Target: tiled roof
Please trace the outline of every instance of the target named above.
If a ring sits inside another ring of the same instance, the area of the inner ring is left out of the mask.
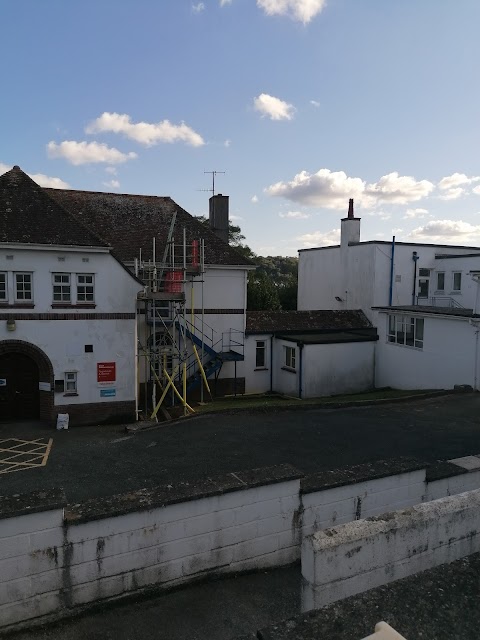
[[[140,248],[144,259],[152,259],[152,243],[154,236],[157,240],[157,251],[162,252],[168,233],[173,213],[177,212],[175,236],[176,243],[181,243],[185,227],[187,243],[203,237],[205,241],[205,263],[219,265],[253,265],[246,259],[173,201],[170,197],[164,197],[53,189],[44,189],[48,194],[111,245],[117,257],[124,262],[133,262],[134,258],[139,256]]]
[[[0,176],[0,243],[14,243],[108,247],[107,243],[99,238],[70,214],[57,202],[50,198],[48,194],[17,166]]]
[[[274,333],[317,331],[339,331],[349,329],[363,329],[372,327],[370,322],[361,310],[314,310],[310,311],[247,311],[246,332],[251,333]]]

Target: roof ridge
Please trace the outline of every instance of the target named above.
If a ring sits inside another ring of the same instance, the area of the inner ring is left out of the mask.
[[[68,192],[90,194],[101,195],[124,196],[136,198],[142,198],[169,199],[173,201],[171,196],[163,196],[146,194],[142,194],[136,193],[137,194],[116,192],[98,191],[90,190],[72,189],[49,187],[42,187],[44,191]]]

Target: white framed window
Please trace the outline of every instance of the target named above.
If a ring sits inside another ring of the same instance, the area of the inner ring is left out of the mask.
[[[0,302],[7,302],[8,300],[7,278],[7,272],[0,272]]]
[[[445,273],[443,272],[437,272],[436,276],[437,276],[436,286],[436,290],[438,291],[442,291],[442,293],[445,289]]]
[[[77,274],[77,303],[94,303],[94,274]]]
[[[65,383],[64,387],[65,393],[70,394],[77,393],[77,372],[71,371],[69,372],[65,372],[64,379]]]
[[[424,333],[424,319],[420,318],[398,315],[388,315],[388,331],[387,338],[388,342],[404,346],[414,347],[418,349],[423,349]]]
[[[424,268],[419,268],[418,293],[418,298],[428,298],[429,296],[430,273],[430,269]]]
[[[266,342],[262,340],[263,341],[256,341],[256,351],[255,368],[266,368]]]
[[[290,347],[286,346],[285,349],[285,365],[287,368],[294,369],[296,368],[296,348],[294,347]]]
[[[53,279],[53,302],[56,303],[60,302],[71,303],[71,277],[69,273],[55,273],[52,275]]]
[[[17,272],[14,274],[15,282],[15,297],[16,301],[22,302],[27,301],[29,302],[33,300],[33,294],[32,273],[22,272]]]
[[[457,292],[461,291],[462,272],[453,272],[452,277],[452,291]]]

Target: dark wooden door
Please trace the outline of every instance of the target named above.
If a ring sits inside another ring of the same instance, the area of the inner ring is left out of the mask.
[[[0,420],[15,419],[34,419],[39,418],[39,372],[36,363],[30,358],[22,354],[9,353],[0,356]]]

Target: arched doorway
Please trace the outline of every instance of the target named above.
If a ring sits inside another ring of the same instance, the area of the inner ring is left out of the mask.
[[[53,368],[48,358],[38,347],[22,341],[9,340],[0,342],[0,420],[23,420],[40,419],[50,421],[52,415],[53,401]]]

